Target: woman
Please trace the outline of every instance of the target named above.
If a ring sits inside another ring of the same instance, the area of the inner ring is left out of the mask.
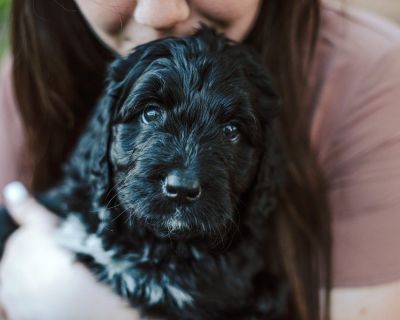
[[[400,242],[397,230],[396,187],[400,185],[399,167],[396,155],[400,155],[398,116],[396,85],[400,85],[400,32],[397,28],[362,13],[346,13],[327,4],[321,6],[318,1],[234,0],[168,0],[101,0],[37,1],[13,0],[12,16],[13,66],[4,72],[2,113],[14,115],[15,123],[0,116],[1,146],[6,152],[1,155],[3,176],[1,184],[13,179],[25,179],[34,192],[45,189],[60,175],[60,165],[73,145],[87,116],[101,91],[106,64],[117,54],[125,54],[135,45],[166,36],[188,34],[202,21],[238,41],[244,41],[259,51],[275,78],[284,100],[283,122],[286,155],[290,160],[288,189],[282,193],[282,207],[271,222],[275,238],[273,255],[292,289],[291,308],[295,314],[291,319],[315,320],[326,310],[326,294],[319,300],[318,289],[330,287],[330,223],[333,223],[333,284],[332,319],[395,319],[400,309],[394,301],[400,288],[400,256],[395,249]],[[134,319],[138,315],[107,288],[96,282],[83,266],[71,263],[71,254],[58,248],[52,238],[56,218],[33,201],[19,184],[6,188],[5,200],[13,216],[23,227],[10,239],[2,264],[2,301],[11,319]],[[19,174],[18,168],[23,168],[24,177]]]

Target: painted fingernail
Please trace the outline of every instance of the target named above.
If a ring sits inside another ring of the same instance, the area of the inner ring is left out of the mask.
[[[15,181],[6,185],[3,190],[3,195],[6,201],[7,202],[12,205],[17,205],[23,202],[28,196],[28,192],[24,185],[21,182]]]

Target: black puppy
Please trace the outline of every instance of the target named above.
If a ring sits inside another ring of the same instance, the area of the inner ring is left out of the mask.
[[[63,245],[76,252],[79,260],[85,262],[96,275],[146,314],[171,319],[283,319],[287,304],[288,291],[285,284],[271,274],[265,257],[268,217],[276,204],[276,190],[284,179],[280,156],[277,123],[279,101],[267,73],[254,53],[244,46],[236,44],[206,28],[202,28],[194,36],[159,40],[138,47],[126,58],[119,59],[110,66],[108,86],[85,132],[64,171],[64,180],[39,198],[50,209],[64,217],[59,239]]]

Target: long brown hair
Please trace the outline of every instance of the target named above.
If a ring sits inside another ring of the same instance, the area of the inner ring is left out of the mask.
[[[323,313],[328,319],[330,278],[330,221],[329,210],[326,200],[326,186],[309,139],[310,119],[307,91],[307,73],[312,59],[319,28],[320,5],[318,0],[264,0],[257,22],[246,42],[258,50],[275,79],[284,102],[282,117],[282,134],[284,138],[284,150],[288,163],[288,185],[280,194],[280,206],[272,220],[273,249],[268,251],[272,260],[277,261],[279,268],[292,289],[291,301],[292,319],[317,320]],[[102,89],[106,66],[114,57],[97,39],[86,23],[73,0],[55,1],[14,0],[12,8],[12,22],[13,80],[22,119],[25,126],[28,145],[32,159],[33,177],[32,187],[34,191],[44,190],[59,177],[61,164],[67,157],[79,134]],[[319,300],[320,288],[325,288],[325,299]]]
[[[327,188],[322,172],[310,143],[310,132],[312,112],[311,104],[312,94],[309,90],[309,80],[308,75],[312,64],[319,32],[321,9],[319,0],[307,0],[277,1],[264,1],[259,18],[247,41],[261,53],[267,67],[275,77],[279,91],[284,100],[281,118],[285,157],[288,163],[288,177],[287,184],[280,196],[280,208],[275,212],[272,230],[275,237],[274,250],[270,251],[271,259],[281,258],[278,262],[286,275],[293,291],[292,300],[296,312],[292,319],[329,319],[329,292],[331,285],[331,216],[326,198]]]

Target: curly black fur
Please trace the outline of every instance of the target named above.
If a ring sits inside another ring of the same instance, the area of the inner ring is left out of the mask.
[[[100,279],[145,313],[171,319],[283,319],[287,306],[288,290],[285,283],[271,274],[265,257],[268,217],[276,204],[276,188],[283,180],[282,165],[278,150],[279,145],[277,123],[279,99],[272,86],[270,78],[255,54],[243,45],[234,43],[206,28],[202,28],[194,36],[159,40],[137,47],[133,53],[114,62],[109,69],[108,87],[74,153],[65,167],[65,178],[41,198],[54,211],[65,217],[60,233],[60,242],[78,254],[78,259],[86,263]],[[167,190],[170,178],[179,184],[180,190]]]

